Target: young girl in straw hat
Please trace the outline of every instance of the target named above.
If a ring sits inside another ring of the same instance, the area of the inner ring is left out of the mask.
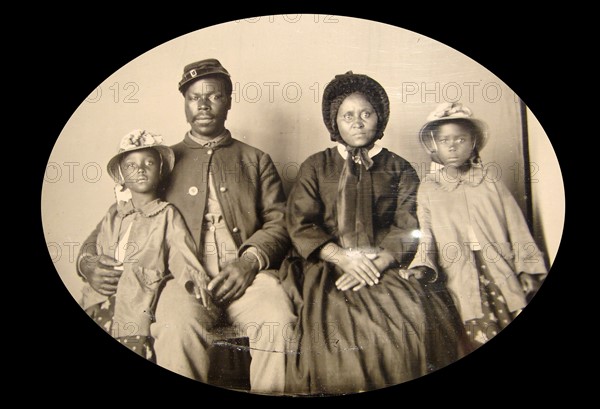
[[[83,307],[92,318],[121,343],[140,355],[149,359],[154,359],[150,329],[161,286],[167,279],[174,279],[201,302],[205,308],[209,307],[210,299],[206,289],[208,277],[195,256],[194,243],[181,216],[174,206],[160,199],[162,182],[174,167],[174,152],[162,143],[161,137],[142,130],[133,130],[122,139],[119,151],[109,162],[107,168],[109,174],[116,182],[117,203],[112,205],[100,223],[97,237],[88,239],[87,243],[95,244],[97,257],[109,256],[116,272],[110,280],[94,278],[83,287]],[[78,263],[85,263],[87,258],[83,255]]]
[[[470,110],[458,103],[441,104],[430,116],[420,131],[420,140],[434,162],[442,166],[436,172],[428,174],[420,186],[417,197],[417,212],[420,228],[420,244],[409,269],[401,271],[401,276],[407,278],[413,275],[426,281],[445,281],[457,305],[467,332],[475,347],[480,346],[508,325],[527,303],[527,299],[537,291],[547,272],[542,255],[530,233],[520,208],[504,184],[487,175],[479,156],[488,139],[487,127],[483,122],[473,118]]]

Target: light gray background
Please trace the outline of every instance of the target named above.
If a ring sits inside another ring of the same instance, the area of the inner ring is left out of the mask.
[[[418,142],[417,133],[427,115],[439,102],[458,99],[473,110],[475,116],[487,122],[491,131],[491,140],[480,156],[497,171],[524,210],[522,122],[518,97],[496,76],[463,54],[427,37],[389,25],[347,17],[314,15],[286,15],[240,20],[200,30],[164,44],[140,56],[107,78],[78,108],[62,130],[49,160],[42,191],[42,219],[49,251],[58,272],[73,296],[79,300],[81,282],[75,274],[74,259],[80,244],[103,216],[114,199],[112,182],[105,170],[106,163],[116,152],[121,137],[132,129],[141,128],[162,134],[167,144],[178,143],[188,129],[183,110],[183,98],[176,88],[185,64],[204,58],[217,57],[231,74],[234,85],[233,106],[226,124],[235,137],[267,152],[272,156],[288,190],[295,179],[298,166],[308,155],[332,146],[321,117],[321,98],[324,87],[335,75],[349,71],[370,75],[384,86],[391,99],[391,117],[381,144],[412,162],[422,176],[431,163]],[[558,163],[547,136],[533,115],[529,111],[527,117],[530,151],[535,180],[532,184],[533,218],[536,238],[551,262],[558,248],[564,219],[564,192]]]

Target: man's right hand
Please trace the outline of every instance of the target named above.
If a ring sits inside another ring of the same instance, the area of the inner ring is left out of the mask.
[[[81,273],[93,289],[99,293],[106,296],[111,296],[116,292],[118,282],[122,273],[122,268],[119,269],[123,263],[105,255],[97,256],[86,256],[84,255],[81,260],[79,265]]]

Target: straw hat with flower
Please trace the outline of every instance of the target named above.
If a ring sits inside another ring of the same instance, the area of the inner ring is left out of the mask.
[[[162,144],[163,140],[162,136],[143,130],[137,129],[130,132],[122,138],[118,152],[115,156],[111,158],[107,166],[108,173],[116,183],[123,185],[124,181],[120,171],[120,162],[124,155],[134,151],[151,148],[156,150],[161,157],[162,164],[161,175],[163,177],[171,172],[174,166],[175,159],[174,154],[171,148]]]
[[[420,141],[430,155],[435,154],[437,149],[434,137],[435,132],[439,126],[448,123],[471,124],[474,132],[472,136],[475,138],[474,151],[477,153],[481,151],[487,143],[489,135],[487,125],[482,121],[472,117],[472,111],[467,107],[457,102],[451,103],[447,102],[439,105],[428,115],[426,123],[419,132]]]

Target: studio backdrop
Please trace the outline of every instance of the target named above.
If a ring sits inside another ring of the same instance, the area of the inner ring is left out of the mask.
[[[121,137],[133,129],[144,129],[161,134],[169,146],[181,141],[189,128],[184,116],[184,100],[177,87],[184,65],[201,59],[216,58],[230,71],[234,87],[232,105],[226,125],[234,137],[270,154],[283,180],[287,193],[297,177],[300,164],[310,155],[332,145],[322,119],[321,100],[324,88],[335,75],[351,71],[371,76],[385,88],[390,98],[391,118],[380,144],[411,162],[422,179],[432,163],[418,141],[418,133],[428,114],[441,102],[460,102],[472,109],[474,116],[486,122],[490,130],[490,139],[481,156],[489,174],[502,180],[516,198],[549,262],[553,260],[559,244],[564,216],[564,196],[559,166],[549,140],[535,117],[506,83],[472,59],[430,38],[393,26],[348,17],[317,15],[257,16],[196,31],[156,47],[127,64],[89,92],[63,129],[50,156],[44,179],[42,202],[43,225],[50,255],[61,278],[75,298],[79,300],[82,283],[75,271],[75,259],[80,246],[114,201],[113,182],[106,172],[106,163],[116,153]]]

